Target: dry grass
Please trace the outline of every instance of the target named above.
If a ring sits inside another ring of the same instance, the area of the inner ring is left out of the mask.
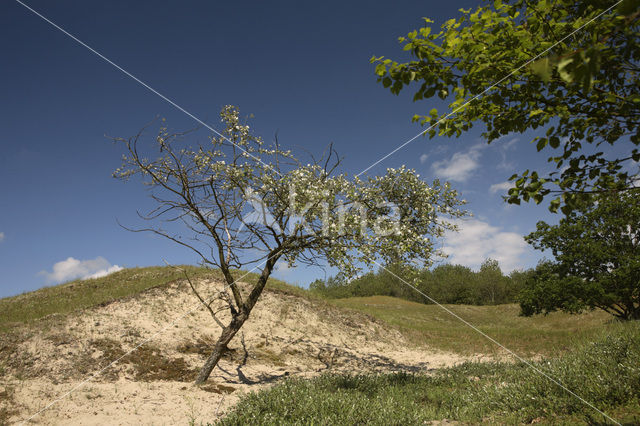
[[[102,305],[141,293],[148,289],[168,284],[173,281],[184,278],[182,274],[174,268],[160,267],[126,269],[101,278],[84,280],[78,280],[51,287],[46,287],[38,290],[7,298],[0,299],[0,332],[22,324],[29,323],[41,318],[56,314],[65,314],[95,306]],[[191,275],[199,277],[213,272],[202,268],[186,267]]]

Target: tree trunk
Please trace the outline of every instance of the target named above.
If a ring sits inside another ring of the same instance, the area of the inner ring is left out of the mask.
[[[201,384],[206,381],[217,364],[226,349],[228,344],[233,338],[244,324],[260,296],[264,288],[276,262],[280,256],[276,252],[272,252],[267,260],[264,268],[256,284],[253,288],[246,301],[243,305],[238,307],[239,312],[233,315],[232,319],[228,326],[224,328],[215,346],[213,351],[200,371],[194,384]]]
[[[232,318],[232,319],[228,326],[224,329],[215,345],[214,349],[204,365],[201,369],[197,378],[194,384],[203,384],[208,378],[227,348],[228,344],[240,329],[248,317],[245,313],[240,313]]]

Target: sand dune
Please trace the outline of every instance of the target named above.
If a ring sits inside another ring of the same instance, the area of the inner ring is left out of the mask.
[[[206,385],[197,388],[191,384],[220,330],[206,310],[201,307],[185,283],[175,283],[167,287],[149,290],[135,297],[61,317],[47,317],[34,326],[12,332],[0,346],[0,355],[6,366],[0,385],[0,406],[9,422],[22,422],[54,402],[54,404],[28,421],[37,424],[131,424],[167,425],[210,422],[222,415],[243,393],[260,389],[288,376],[313,376],[327,371],[340,372],[402,371],[425,373],[431,369],[451,365],[463,360],[460,356],[431,350],[410,341],[398,331],[363,314],[340,309],[322,302],[267,289],[240,334],[235,339]],[[220,288],[220,283],[210,281],[198,283],[203,292],[210,294]],[[139,346],[136,350],[108,368],[109,364]]]

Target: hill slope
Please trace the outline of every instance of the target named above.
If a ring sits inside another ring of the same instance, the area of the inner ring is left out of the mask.
[[[46,306],[55,294],[60,300],[81,296],[88,300],[82,310],[63,309],[63,313],[34,320],[23,314],[28,324],[6,320],[0,347],[0,401],[0,423],[24,420],[56,401],[54,405],[33,418],[36,423],[53,424],[69,423],[80,424],[176,424],[218,418],[243,392],[267,386],[285,376],[312,376],[324,371],[406,371],[423,372],[462,361],[464,357],[418,346],[394,328],[365,314],[332,306],[323,301],[304,296],[304,292],[276,283],[266,290],[240,335],[230,344],[230,349],[212,375],[207,385],[199,388],[190,385],[220,331],[192,294],[186,282],[167,276],[170,282],[147,280],[147,287],[127,287],[112,277],[109,285],[124,289],[118,297],[127,296],[119,301],[103,295],[93,304],[95,293],[111,293],[100,287],[100,282],[77,282],[82,294],[68,293],[64,287],[48,289],[49,298],[31,294],[19,296],[4,306],[24,306],[27,312],[48,312],[38,304]],[[211,294],[222,286],[213,275],[199,274],[199,285],[204,293]],[[145,281],[145,270],[134,280]],[[92,380],[78,386],[91,375]]]
[[[530,317],[519,316],[520,308],[517,304],[479,306],[465,305],[444,305],[445,308],[457,315],[521,356],[532,357],[560,355],[573,349],[575,345],[595,338],[604,330],[615,328],[616,321],[608,314],[599,310],[587,312],[579,315],[572,315],[560,312]],[[427,342],[432,347],[465,355],[484,354],[500,357],[506,354],[499,347],[437,305],[428,305],[386,296],[372,296],[328,300],[335,306],[351,309],[370,315],[398,328],[406,334],[413,335],[415,340]]]

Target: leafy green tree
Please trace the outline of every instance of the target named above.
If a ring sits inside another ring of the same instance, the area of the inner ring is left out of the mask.
[[[426,292],[437,301],[441,303],[464,304],[474,304],[474,289],[476,281],[474,272],[469,268],[462,265],[443,264],[437,266],[431,271],[430,284]]]
[[[520,297],[521,315],[526,316],[542,313],[546,314],[559,310],[570,313],[581,313],[586,307],[585,300],[597,300],[599,291],[597,283],[590,282],[588,283],[575,276],[567,276],[561,272],[558,264],[549,260],[542,260],[526,279]]]
[[[152,143],[142,144],[143,133],[128,139],[116,138],[126,148],[122,166],[114,172],[115,177],[125,180],[137,176],[149,187],[155,208],[141,217],[153,224],[136,231],[150,231],[195,252],[204,264],[220,270],[227,284],[222,290],[205,296],[189,281],[193,291],[221,329],[220,336],[197,378],[197,384],[206,381],[230,342],[246,321],[260,297],[277,262],[319,265],[325,261],[338,268],[349,278],[359,271],[358,265],[371,265],[373,260],[380,262],[401,261],[405,262],[420,261],[429,264],[439,252],[435,245],[436,240],[455,227],[446,217],[459,217],[466,213],[458,208],[463,202],[449,185],[435,182],[430,186],[408,168],[390,169],[383,176],[350,179],[336,172],[339,162],[333,149],[324,160],[305,165],[290,152],[283,150],[276,144],[268,145],[250,132],[249,126],[242,122],[237,108],[228,105],[220,111],[224,129],[204,145],[187,145],[184,133],[175,133],[162,126]],[[231,272],[256,263],[260,267],[259,278],[247,289],[241,289]],[[389,204],[397,206],[400,213],[390,227]]]
[[[538,264],[532,279],[528,281],[521,297],[522,313],[526,315],[551,312],[557,309],[575,313],[588,308],[599,308],[621,319],[640,319],[640,198],[628,193],[613,193],[594,196],[593,202],[582,202],[555,226],[541,221],[537,225],[537,230],[524,238],[538,250],[551,250],[557,261]]]
[[[450,111],[439,112],[435,107],[426,114],[415,114],[413,120],[429,127],[426,132],[430,135],[459,136],[479,122],[486,126],[483,136],[489,143],[509,133],[537,129],[546,130],[532,140],[539,151],[546,150],[556,171],[542,175],[538,172],[527,170],[510,178],[515,183],[507,198],[510,203],[533,200],[539,204],[546,196],[551,196],[550,210],[555,211],[561,206],[566,213],[590,192],[635,189],[633,175],[626,166],[640,160],[640,0],[625,0],[618,4],[613,0],[521,0],[507,1],[495,0],[475,9],[461,10],[461,17],[444,22],[440,30],[429,25],[432,21],[425,18],[426,25],[398,39],[413,58],[407,62],[398,62],[382,57],[371,58],[379,81],[395,95],[408,85],[415,88],[414,101],[435,97],[449,101]],[[622,155],[614,155],[609,152],[613,143],[624,146]]]
[[[526,270],[515,270],[511,272],[508,276],[510,282],[509,285],[509,292],[508,301],[511,302],[520,301],[520,295],[525,286],[525,283],[530,280],[534,273],[536,269],[531,268]]]
[[[499,266],[499,261],[489,258],[483,262],[477,275],[476,296],[477,303],[491,305],[499,304],[507,302],[508,286],[509,279],[504,276]]]
[[[322,294],[326,291],[327,287],[325,283],[326,282],[321,279],[317,279],[310,283],[309,288],[310,291],[315,292]]]

